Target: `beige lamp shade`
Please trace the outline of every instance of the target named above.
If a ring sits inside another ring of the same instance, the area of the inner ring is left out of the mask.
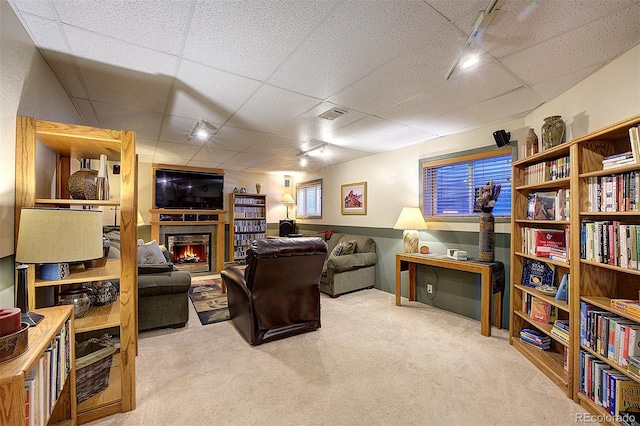
[[[76,262],[101,258],[103,254],[102,230],[103,218],[102,212],[97,210],[84,210],[24,208],[21,211],[15,260],[21,263],[57,263]]]
[[[281,202],[284,204],[295,204],[295,202],[291,194],[287,193],[285,194],[284,194]]]
[[[419,237],[418,230],[426,230],[427,226],[421,211],[418,207],[403,207],[402,211],[395,224],[394,229],[404,230],[403,235],[404,252],[411,253],[418,253]]]
[[[145,224],[144,220],[140,212],[138,210],[137,215],[137,226],[141,226]]]

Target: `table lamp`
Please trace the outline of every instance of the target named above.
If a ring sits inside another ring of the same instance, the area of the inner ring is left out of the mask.
[[[418,207],[403,207],[403,208],[393,228],[395,229],[404,230],[403,234],[404,252],[407,253],[418,253],[419,237],[418,230],[426,230],[427,226],[421,211]]]
[[[286,205],[286,219],[289,219],[288,215],[289,209],[289,205],[291,205],[295,204],[295,202],[291,194],[287,193],[286,192],[283,196],[282,200],[281,202]]]
[[[21,210],[15,260],[23,264],[41,264],[41,277],[48,280],[56,280],[67,278],[69,269],[68,262],[80,262],[93,259],[97,259],[103,257],[102,228],[102,212],[97,210],[46,209],[42,208],[24,208]],[[23,312],[23,321],[35,324],[39,315],[29,311],[27,276],[28,270],[26,265],[17,266],[16,299],[16,304]]]

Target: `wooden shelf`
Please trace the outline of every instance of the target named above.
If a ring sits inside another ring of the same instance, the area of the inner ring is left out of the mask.
[[[85,269],[81,266],[72,269],[69,277],[59,280],[44,280],[36,279],[35,286],[38,287],[43,287],[63,285],[82,283],[106,280],[114,280],[120,278],[120,259],[107,259],[107,264],[103,267],[98,267],[89,269]]]
[[[560,179],[556,179],[534,184],[530,184],[522,185],[515,187],[516,190],[535,190],[540,189],[559,188],[566,187],[570,184],[569,178],[562,178]]]
[[[537,298],[541,299],[563,311],[570,312],[570,308],[568,304],[564,301],[556,300],[555,297],[546,295],[532,287],[524,286],[520,284],[515,284],[514,282],[514,287],[520,290],[533,295]]]
[[[569,377],[568,373],[564,368],[564,355],[550,351],[545,351],[528,344],[519,341],[519,339],[513,339],[511,343],[513,346],[566,393],[568,394],[569,384]]]
[[[514,314],[518,316],[534,327],[538,329],[554,340],[561,344],[562,346],[569,347],[569,342],[566,342],[553,334],[551,332],[553,325],[536,321],[531,318],[525,313],[521,311],[514,311]]]
[[[535,255],[530,255],[525,253],[519,252],[514,252],[515,257],[516,256],[523,257],[532,259],[551,264],[561,267],[568,268],[570,267],[570,262],[568,261],[566,262],[562,261],[554,260],[544,257],[539,257]]]
[[[120,326],[120,300],[119,297],[116,301],[108,305],[102,306],[93,306],[84,317],[76,319],[76,333],[80,333]]]
[[[624,273],[634,275],[640,276],[640,271],[607,264],[581,259],[580,262],[581,264],[595,266],[607,269]]]

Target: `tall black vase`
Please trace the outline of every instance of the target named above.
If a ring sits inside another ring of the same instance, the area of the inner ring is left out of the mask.
[[[482,210],[479,221],[479,260],[491,262],[494,261],[495,246],[494,217],[492,213],[493,208],[482,208]]]

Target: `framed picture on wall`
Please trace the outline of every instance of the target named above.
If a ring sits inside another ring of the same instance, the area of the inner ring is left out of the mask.
[[[355,215],[367,215],[367,182],[359,182],[356,183],[341,185],[341,213],[344,215],[354,214]]]

